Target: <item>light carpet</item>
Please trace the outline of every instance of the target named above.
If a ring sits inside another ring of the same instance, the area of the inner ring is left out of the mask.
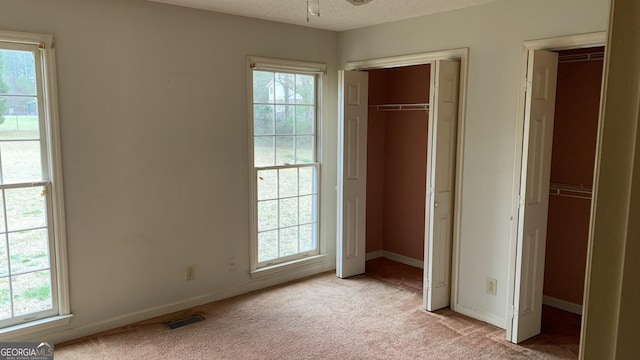
[[[504,330],[453,312],[448,309],[432,313],[421,310],[421,293],[363,275],[344,280],[336,278],[335,273],[326,273],[318,276],[190,309],[186,311],[150,320],[57,346],[55,350],[55,360],[78,359],[575,359],[577,355],[566,347],[548,341],[538,342],[526,348],[506,342]],[[204,321],[173,330],[164,327],[165,323],[196,313],[206,317]]]

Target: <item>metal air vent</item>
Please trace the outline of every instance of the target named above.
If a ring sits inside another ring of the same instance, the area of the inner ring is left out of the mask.
[[[167,324],[165,325],[170,329],[175,329],[188,325],[205,320],[205,318],[200,315],[196,314],[183,319],[178,320]]]

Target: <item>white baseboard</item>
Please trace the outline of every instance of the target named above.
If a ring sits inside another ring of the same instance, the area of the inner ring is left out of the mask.
[[[241,286],[228,288],[221,291],[216,291],[179,301],[121,315],[113,318],[91,323],[77,327],[54,331],[30,334],[29,337],[15,339],[11,341],[39,341],[43,339],[52,343],[59,343],[84,337],[149,319],[198,306],[280,284],[329,271],[335,270],[335,264],[326,262],[284,275],[275,276],[248,283]]]
[[[387,259],[402,263],[411,266],[423,269],[424,267],[424,263],[423,261],[412,258],[391,252],[387,251],[383,251],[383,257],[387,258]]]
[[[405,264],[411,266],[423,269],[424,267],[424,262],[420,260],[415,259],[395,253],[387,251],[381,250],[370,252],[371,253],[366,253],[365,257],[366,261],[367,261],[383,257],[388,259],[394,261]]]
[[[451,307],[453,311],[457,312],[462,314],[490,324],[498,327],[506,330],[506,322],[505,318],[499,317],[494,314],[487,313],[483,311],[470,307],[468,307],[460,303],[456,304],[457,305]]]
[[[367,261],[379,258],[384,257],[384,251],[382,250],[377,250],[379,251],[370,252],[365,254],[365,260]]]
[[[566,301],[548,296],[544,295],[543,298],[543,304],[552,307],[573,313],[575,314],[582,315],[582,305]]]

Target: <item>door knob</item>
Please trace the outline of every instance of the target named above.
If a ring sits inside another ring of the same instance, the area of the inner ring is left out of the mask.
[[[438,202],[435,202],[434,205],[435,208],[438,208],[439,204]]]

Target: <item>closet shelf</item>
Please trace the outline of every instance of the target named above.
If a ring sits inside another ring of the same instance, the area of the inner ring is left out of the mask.
[[[415,103],[413,104],[389,104],[369,105],[369,111],[429,111],[429,103]]]
[[[550,183],[550,195],[584,199],[590,200],[592,197],[592,188],[587,186],[579,185],[575,185],[556,183]]]

